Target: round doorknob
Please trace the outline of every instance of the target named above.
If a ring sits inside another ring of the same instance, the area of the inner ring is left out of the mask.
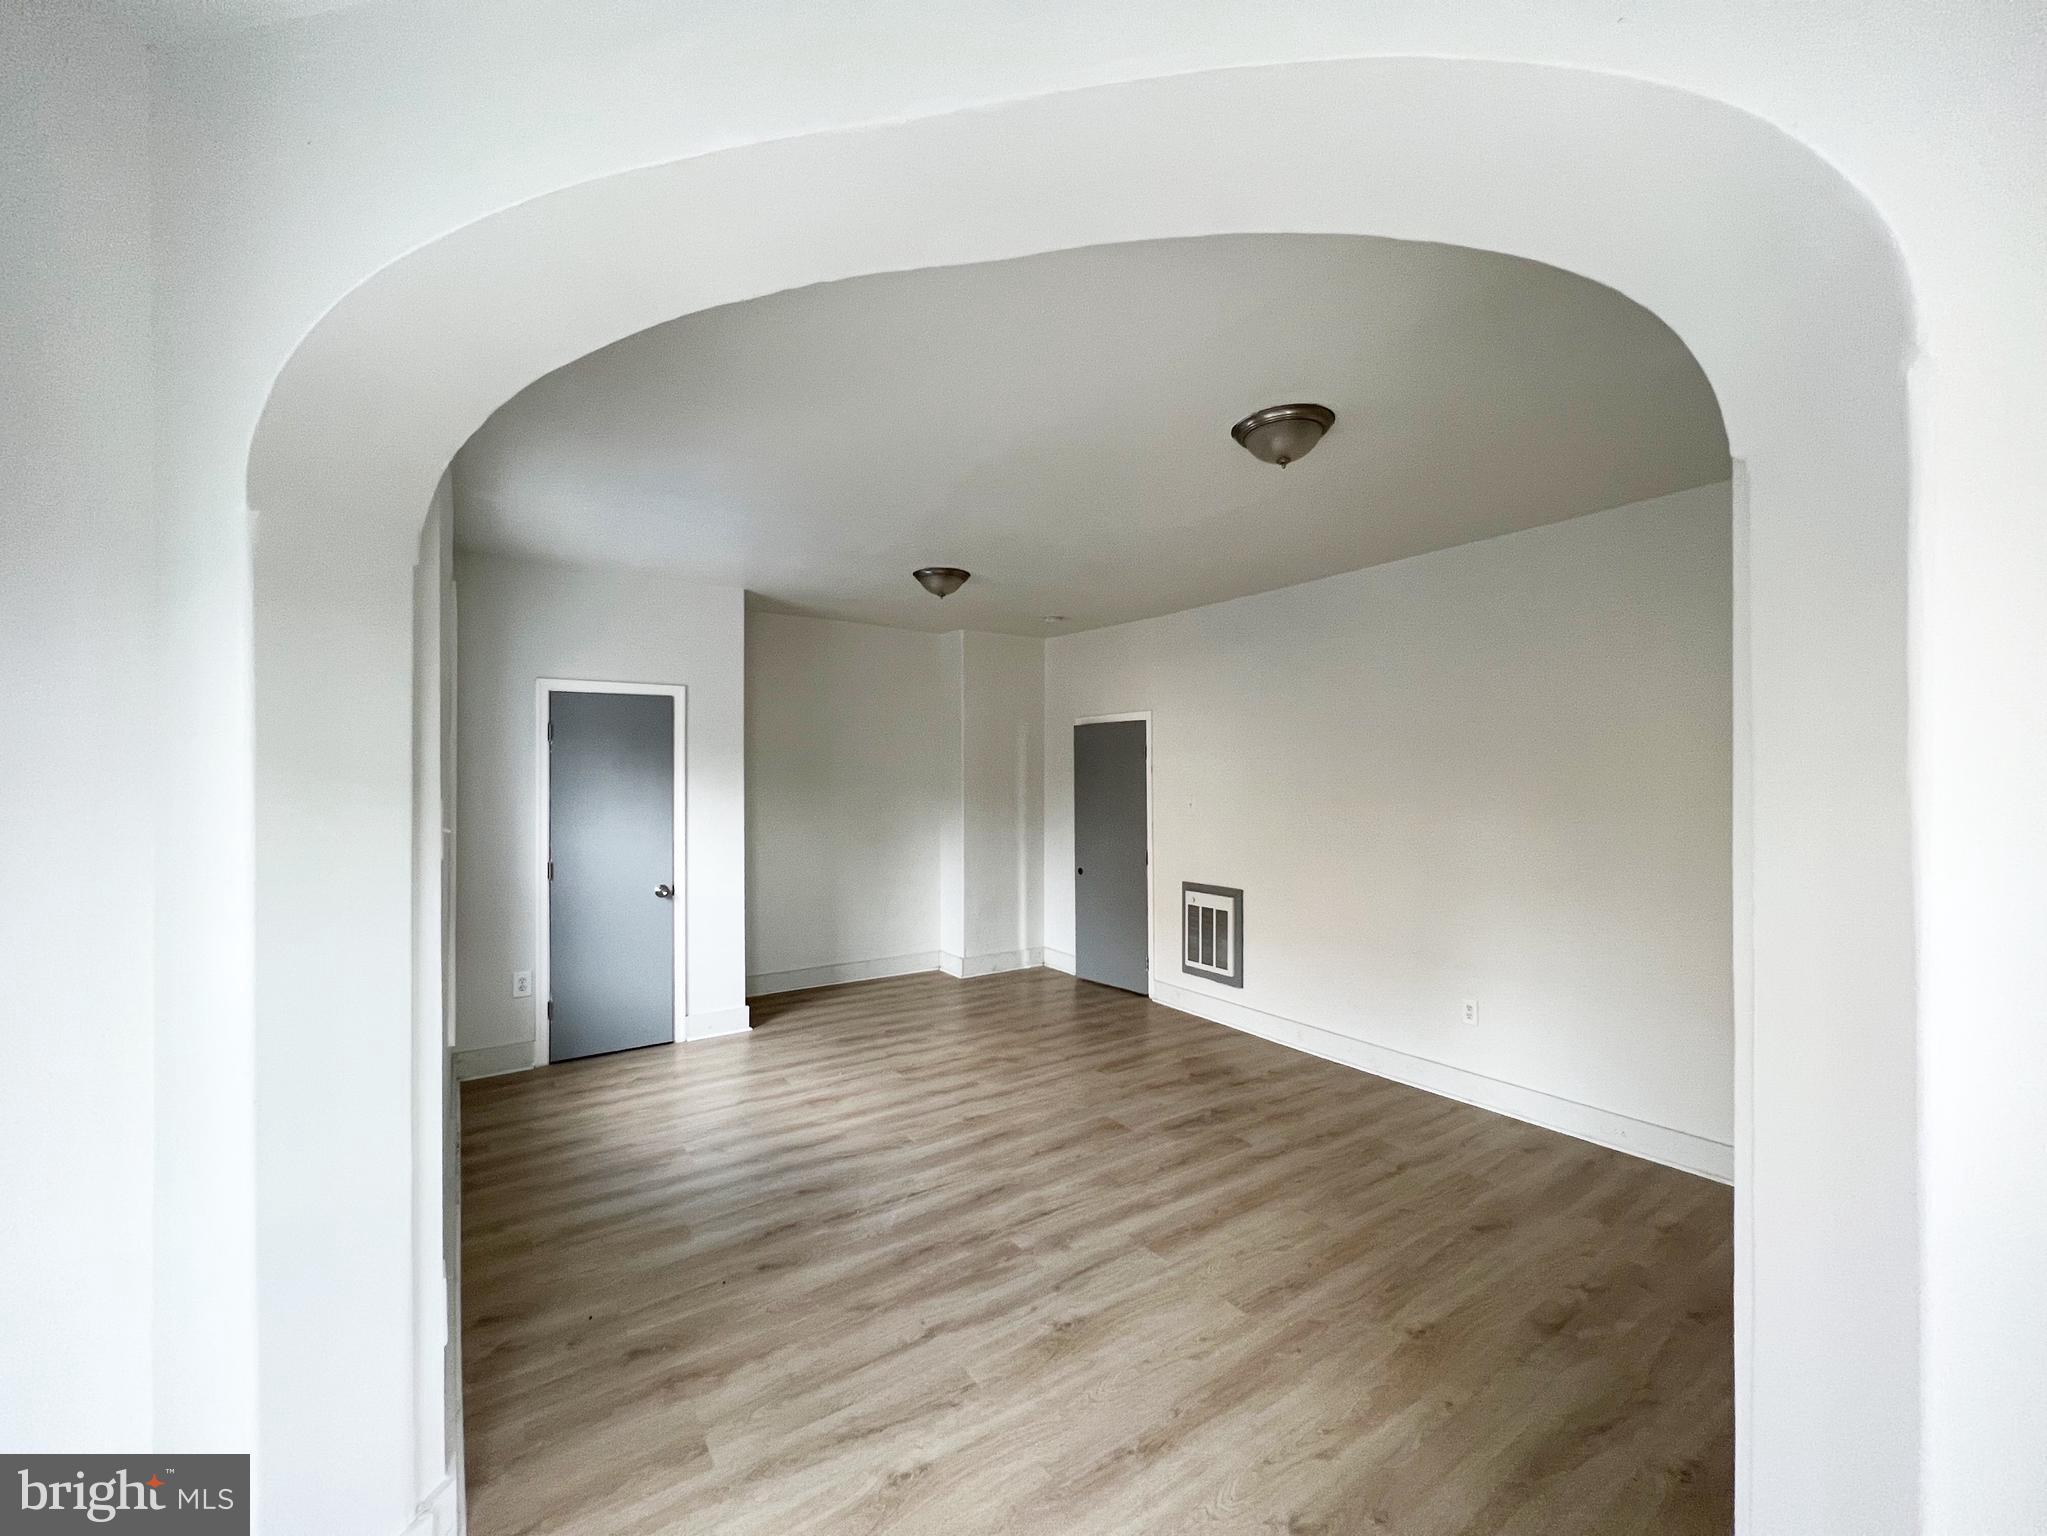
[[[675,891],[671,885],[665,883],[658,885],[655,889],[655,895],[662,899],[672,899]]]

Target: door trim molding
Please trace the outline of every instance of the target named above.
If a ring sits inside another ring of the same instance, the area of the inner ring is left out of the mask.
[[[1073,726],[1143,721],[1145,728],[1146,763],[1146,885],[1147,985],[1148,989],[1157,975],[1156,952],[1156,934],[1154,810],[1155,737],[1153,712],[1148,709],[1074,717]],[[1074,955],[1078,954],[1078,904],[1077,891],[1074,906]],[[1075,860],[1069,857],[1067,866],[1072,867]]]
[[[678,1042],[685,1038],[688,886],[687,872],[686,685],[541,677],[535,683],[534,726],[535,796],[532,877],[535,895],[535,978],[533,1008],[535,1025],[532,1066],[549,1065],[550,1028],[547,1005],[551,995],[550,955],[551,943],[550,885],[548,879],[550,765],[547,737],[549,693],[562,692],[669,695],[676,701],[673,713],[673,858],[675,893],[672,903],[674,961],[671,1006],[671,1039]]]

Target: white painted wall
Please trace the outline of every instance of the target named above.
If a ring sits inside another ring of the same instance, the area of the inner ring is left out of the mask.
[[[1037,964],[1042,943],[1043,771],[1044,642],[1035,638],[967,631],[960,636],[963,683],[960,714],[962,888],[961,949],[954,952],[967,975]]]
[[[1038,639],[960,631],[937,634],[756,612],[748,618],[749,989],[755,993],[942,966],[956,974],[980,974],[1036,963],[1041,931],[1043,646]]]
[[[0,1265],[0,1445],[25,1451],[147,1446],[152,1432],[153,1102],[156,1094],[153,1013],[152,582],[149,209],[146,74],[140,47],[60,6],[0,9],[0,674],[0,971],[7,979],[0,1102],[0,1222],[8,1257]],[[166,1359],[185,1360],[179,1339],[164,1338]]]
[[[512,973],[535,968],[535,682],[542,677],[687,686],[687,1013],[691,1020],[743,1009],[745,996],[744,596],[736,590],[690,586],[650,572],[555,565],[460,552],[455,559],[459,605],[457,986],[459,1054],[511,1047],[534,1040],[536,999],[512,998]],[[500,1068],[515,1064],[516,1051],[486,1060]]]
[[[933,750],[939,769],[943,797],[938,819],[939,853],[937,912],[940,958],[963,956],[965,949],[966,876],[965,779],[964,739],[965,635],[955,631],[942,637],[940,657],[941,683],[941,731]]]
[[[850,978],[935,968],[939,946],[937,894],[942,821],[958,811],[948,756],[945,648],[950,636],[756,611],[746,619],[747,970],[749,994]]]
[[[1180,988],[1195,1008],[1212,999],[1551,1097],[1562,1124],[1583,1105],[1716,1145],[1725,1178],[1733,1135],[1730,875],[1730,494],[1724,484],[1187,613],[1050,640],[1046,646],[1046,944],[1072,953],[1072,723],[1081,715],[1153,710],[1156,987]],[[1174,944],[1183,879],[1245,889],[1246,983],[1241,991],[1182,973]],[[1481,1004],[1476,1028],[1459,1020],[1464,998]]]

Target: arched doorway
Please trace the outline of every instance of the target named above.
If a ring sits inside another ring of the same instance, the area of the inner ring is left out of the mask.
[[[252,449],[249,504],[261,520],[255,575],[257,1240],[262,1316],[290,1320],[258,1333],[264,1498],[281,1525],[369,1498],[336,1426],[395,1416],[424,1369],[403,1321],[419,1303],[410,1216],[412,1049],[396,1021],[409,1016],[411,573],[421,515],[452,453],[492,409],[538,375],[628,333],[690,311],[831,278],[1131,240],[1254,230],[1374,234],[1499,250],[1589,275],[1656,311],[1697,354],[1720,397],[1736,467],[1737,1370],[1742,1502],[1754,1529],[1905,1529],[1916,1501],[1917,1178],[1904,675],[1907,297],[1884,228],[1841,177],[1796,142],[1728,107],[1641,82],[1526,66],[1378,59],[1175,77],[843,134],[764,144],[589,182],[497,214],[410,255],[349,295],[308,335],[277,380]],[[364,1296],[355,1334],[312,1350],[292,1332]],[[366,1019],[387,1020],[338,1076],[321,1044]],[[397,1431],[362,1452],[394,1462],[408,1454]]]

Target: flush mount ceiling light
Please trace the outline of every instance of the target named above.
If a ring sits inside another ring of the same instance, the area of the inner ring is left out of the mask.
[[[1312,450],[1335,420],[1334,412],[1319,404],[1302,403],[1268,407],[1244,418],[1231,429],[1233,437],[1248,451],[1261,460],[1284,468]]]
[[[918,569],[911,574],[925,590],[938,598],[942,599],[958,591],[970,578],[970,573],[964,569],[932,566]]]

